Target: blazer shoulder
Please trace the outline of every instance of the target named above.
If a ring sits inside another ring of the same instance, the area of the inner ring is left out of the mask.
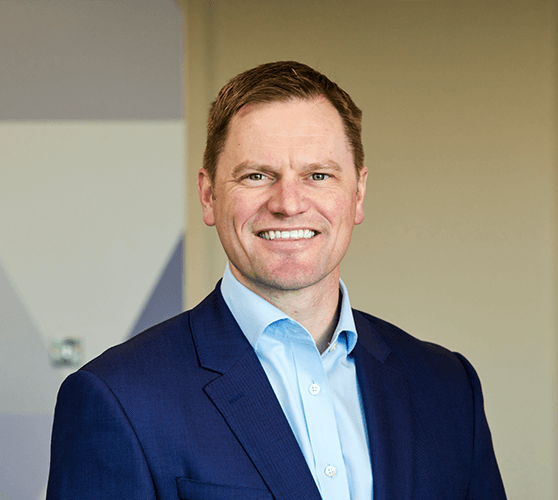
[[[463,356],[437,344],[419,339],[391,323],[361,311],[353,310],[360,343],[370,351],[370,347],[378,344],[378,336],[390,352],[385,358],[394,362],[393,357],[397,360],[394,364],[398,365],[403,370],[422,380],[429,377],[434,380],[464,381],[469,379],[469,374],[464,363],[470,368],[470,365]]]
[[[194,384],[204,384],[216,377],[215,372],[222,373],[237,360],[249,345],[233,318],[222,298],[218,284],[215,290],[194,308],[178,315],[152,327],[124,342],[111,348],[81,368],[82,371],[88,371],[112,386],[117,385],[123,387],[152,385],[156,381],[168,383],[168,380],[187,380]]]
[[[100,355],[85,365],[80,369],[98,374],[102,373],[107,375],[116,371],[123,371],[137,365],[149,366],[152,370],[158,366],[164,366],[178,358],[187,358],[195,353],[196,348],[192,333],[194,323],[203,322],[206,330],[213,328],[210,322],[201,320],[199,318],[211,318],[218,302],[219,290],[217,286],[202,302],[192,309],[177,315],[151,327],[129,339],[108,349]]]
[[[184,354],[193,349],[189,324],[190,311],[186,311],[161,323],[157,324],[127,340],[110,348],[81,368],[82,371],[88,371],[96,374],[109,376],[116,371],[128,370],[135,366],[140,365],[153,367],[159,364],[163,366],[179,354]]]

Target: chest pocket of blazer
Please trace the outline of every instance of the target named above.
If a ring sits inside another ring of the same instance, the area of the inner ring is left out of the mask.
[[[273,497],[269,491],[238,486],[223,485],[207,483],[196,481],[186,478],[177,478],[178,498],[181,500],[273,500]]]

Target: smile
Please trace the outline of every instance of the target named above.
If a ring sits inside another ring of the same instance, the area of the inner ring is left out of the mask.
[[[315,236],[316,232],[308,229],[304,230],[300,229],[301,230],[283,231],[265,231],[258,233],[258,236],[262,238],[267,240],[282,239],[309,239]]]

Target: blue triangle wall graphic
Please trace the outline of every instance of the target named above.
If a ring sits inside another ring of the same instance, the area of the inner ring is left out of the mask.
[[[184,235],[181,233],[169,260],[143,310],[127,338],[130,338],[150,327],[182,312],[184,302],[182,281],[183,269],[183,245]]]

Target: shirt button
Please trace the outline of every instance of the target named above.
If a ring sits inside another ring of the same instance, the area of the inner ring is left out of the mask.
[[[309,386],[309,390],[310,394],[315,395],[317,395],[320,391],[321,389],[319,385],[314,383]]]
[[[335,342],[331,347],[331,349],[329,350],[334,351],[337,347],[337,342]]]
[[[325,469],[325,471],[324,471],[327,476],[333,478],[335,475],[337,471],[335,467],[331,465],[328,465]]]

